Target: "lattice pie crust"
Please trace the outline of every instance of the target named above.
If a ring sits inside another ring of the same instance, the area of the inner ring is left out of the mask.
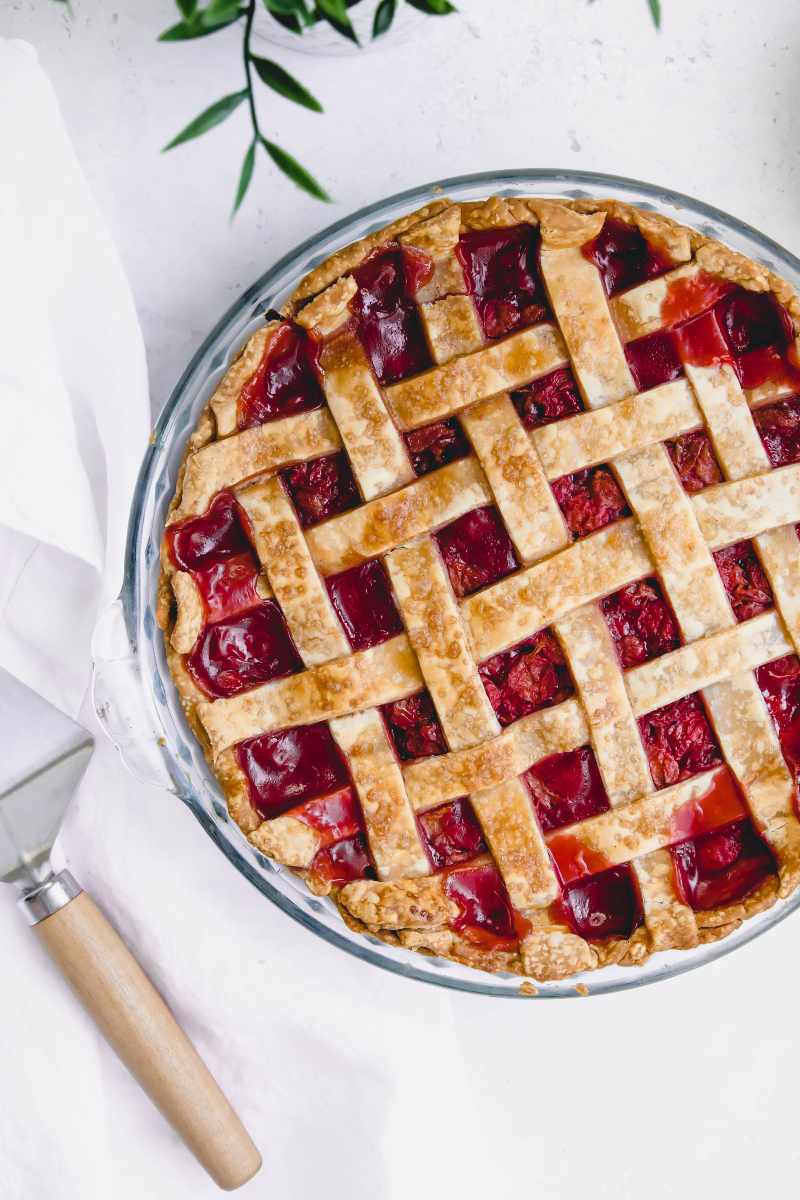
[[[459,206],[442,199],[335,255],[305,278],[284,310],[252,336],[220,384],[189,442],[165,532],[159,611],[172,673],[186,712],[244,834],[261,852],[303,874],[314,891],[333,894],[347,923],[392,942],[487,969],[553,980],[610,963],[640,964],[651,952],[716,940],[799,884],[800,840],[797,806],[800,615],[800,373],[796,371],[800,306],[792,288],[765,268],[656,214],[609,202],[493,199]]]

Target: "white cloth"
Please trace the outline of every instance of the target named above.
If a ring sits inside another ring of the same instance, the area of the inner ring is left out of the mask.
[[[465,998],[389,976],[333,949],[285,917],[234,871],[186,811],[170,795],[139,786],[123,772],[111,747],[101,741],[65,829],[61,847],[75,873],[108,912],[163,992],[243,1116],[264,1153],[265,1169],[241,1194],[266,1200],[435,1200],[498,1200],[532,1194],[576,1200],[661,1200],[722,1190],[733,1200],[778,1190],[796,1167],[795,1080],[800,1067],[793,980],[797,920],[704,971],[641,992],[565,1004]],[[0,43],[0,272],[0,371],[6,452],[0,478],[0,520],[15,533],[1,538],[0,661],[69,713],[78,712],[88,670],[88,633],[107,569],[106,593],[113,594],[128,497],[144,441],[146,397],[140,337],[123,275],[67,145],[50,90],[28,46]],[[110,1054],[0,890],[0,1095],[0,1199],[5,1200],[207,1200],[219,1195]],[[110,476],[107,533],[103,509],[103,461]],[[95,412],[97,436],[87,436],[81,413]]]

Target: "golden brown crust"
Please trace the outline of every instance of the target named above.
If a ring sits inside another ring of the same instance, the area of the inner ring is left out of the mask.
[[[759,264],[663,216],[615,201],[497,198],[458,206],[443,198],[338,252],[303,279],[284,311],[323,340],[324,386],[329,408],[237,433],[238,397],[260,362],[275,322],[254,334],[226,373],[190,438],[168,521],[201,514],[217,490],[233,487],[261,533],[259,594],[276,593],[309,670],[226,701],[208,703],[183,664],[203,624],[203,604],[191,574],[177,570],[163,551],[157,609],[171,669],[189,722],[214,766],[234,819],[259,850],[305,874],[320,845],[320,834],[290,813],[265,823],[256,811],[233,748],[242,737],[287,725],[327,719],[349,759],[380,881],[356,881],[337,895],[344,920],[389,942],[475,966],[557,979],[606,965],[639,965],[655,950],[722,938],[800,883],[800,833],[792,781],[751,669],[800,645],[800,544],[790,525],[800,520],[800,465],[771,472],[749,408],[788,393],[783,383],[743,393],[730,367],[686,368],[686,379],[636,396],[621,343],[663,328],[662,303],[671,285],[705,274],[778,297],[800,331],[800,302],[791,286]],[[727,762],[739,780],[757,827],[775,851],[780,873],[737,904],[694,914],[676,896],[669,846],[674,814],[708,783],[704,775],[655,793],[630,736],[634,716],[700,688]],[[555,876],[519,776],[540,757],[591,742],[610,790],[613,809],[580,825],[580,838],[614,862],[632,862],[642,896],[646,924],[630,937],[589,943],[549,915]],[[430,876],[413,813],[470,793],[487,842],[514,903],[533,925],[516,950],[486,948],[450,926],[459,911],[438,875]],[[348,326],[355,282],[351,274],[377,247],[398,242],[430,257],[432,270],[416,299],[435,367],[420,376],[380,389]],[[455,251],[459,234],[521,223],[540,225],[543,272],[559,326],[539,325],[487,345]],[[473,664],[558,621],[579,696],[499,730]],[[689,645],[623,675],[609,653],[591,657],[583,632],[600,633],[594,600],[654,571],[664,580]],[[399,605],[410,633],[352,656],[326,597],[322,577],[384,553],[414,586]],[[525,568],[457,605],[427,535],[441,525],[487,502],[498,506]],[[285,466],[338,451],[344,445],[367,504],[302,534],[274,474]],[[571,546],[545,481],[613,459],[635,516]],[[608,301],[581,247],[598,235],[607,216],[635,225],[674,270]],[[450,753],[399,766],[374,705],[418,691],[424,679],[445,719]],[[708,551],[752,536],[776,598],[777,611],[735,626]],[[523,436],[506,393],[570,361],[589,411]],[[459,413],[478,454],[415,481],[400,433]],[[726,482],[686,499],[659,443],[702,425],[709,429]],[[406,571],[422,550],[428,571]],[[309,886],[323,895],[331,886],[308,875]]]

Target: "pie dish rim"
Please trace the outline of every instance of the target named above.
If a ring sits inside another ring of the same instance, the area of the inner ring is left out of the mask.
[[[142,592],[143,561],[156,555],[163,521],[153,509],[153,483],[165,477],[157,474],[159,457],[172,452],[180,462],[184,443],[220,374],[225,370],[255,323],[257,302],[267,293],[263,306],[279,308],[293,283],[271,296],[267,289],[292,267],[295,285],[317,263],[373,228],[382,228],[396,212],[405,212],[443,194],[455,200],[498,194],[543,194],[563,199],[615,197],[641,207],[649,204],[676,219],[740,248],[742,238],[749,242],[744,252],[756,259],[770,258],[768,266],[800,288],[800,262],[775,242],[736,219],[679,193],[623,178],[579,172],[522,171],[486,173],[445,180],[393,196],[342,219],[285,256],[249,288],[216,325],[190,363],[159,418],[140,476],[130,522],[121,610],[131,644],[146,646],[152,666],[154,644],[160,640],[146,602],[153,599]],[[526,995],[519,976],[494,976],[451,962],[421,958],[418,953],[390,947],[346,930],[337,915],[332,928],[318,918],[321,901],[307,894],[305,907],[270,879],[276,874],[291,878],[291,892],[306,891],[287,869],[277,867],[248,845],[222,804],[210,805],[196,794],[185,768],[196,738],[190,733],[187,745],[174,747],[168,737],[161,747],[174,787],[238,869],[290,915],[331,942],[396,973],[462,990],[501,996]],[[689,970],[736,948],[782,919],[800,903],[797,892],[765,913],[753,917],[725,940],[690,951],[668,952],[634,969],[600,968],[585,977],[592,995],[640,985]],[[162,661],[161,678],[144,687],[156,728],[165,728],[155,709],[167,702],[162,689],[174,686]],[[584,992],[582,975],[554,984],[536,984],[540,996],[573,996]],[[229,340],[230,327],[252,308],[252,319],[237,339]],[[171,499],[173,486],[165,482],[156,496],[164,510]],[[148,499],[152,522],[149,539],[144,524]],[[205,386],[197,386],[197,374],[206,371]],[[702,226],[711,220],[716,224],[712,231]],[[229,828],[236,830],[231,840],[226,834]],[[206,783],[214,776],[205,768]]]

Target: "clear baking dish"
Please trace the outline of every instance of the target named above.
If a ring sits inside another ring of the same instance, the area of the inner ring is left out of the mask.
[[[332,902],[312,896],[300,879],[253,848],[229,816],[224,799],[183,716],[166,663],[163,642],[155,617],[161,533],[185,444],[202,409],[243,342],[259,326],[267,309],[280,307],[302,277],[332,252],[443,194],[460,201],[491,195],[533,195],[572,198],[613,196],[669,215],[769,266],[800,289],[800,261],[775,242],[735,218],[681,194],[633,180],[599,174],[549,170],[512,170],[439,180],[365,207],[303,243],[262,275],[218,321],[192,359],[161,414],[141,469],[130,513],[123,586],[118,600],[103,614],[94,638],[94,698],[98,718],[128,767],[138,777],[164,787],[184,802],[229,860],[258,890],[297,922],[359,959],[411,979],[489,996],[512,998],[532,994],[517,975],[488,975],[465,966],[394,947],[347,929]],[[580,993],[600,994],[639,986],[686,972],[733,951],[781,921],[800,905],[800,892],[752,918],[724,940],[689,951],[660,953],[638,968],[611,966],[564,982],[535,984],[537,998],[573,997]]]

